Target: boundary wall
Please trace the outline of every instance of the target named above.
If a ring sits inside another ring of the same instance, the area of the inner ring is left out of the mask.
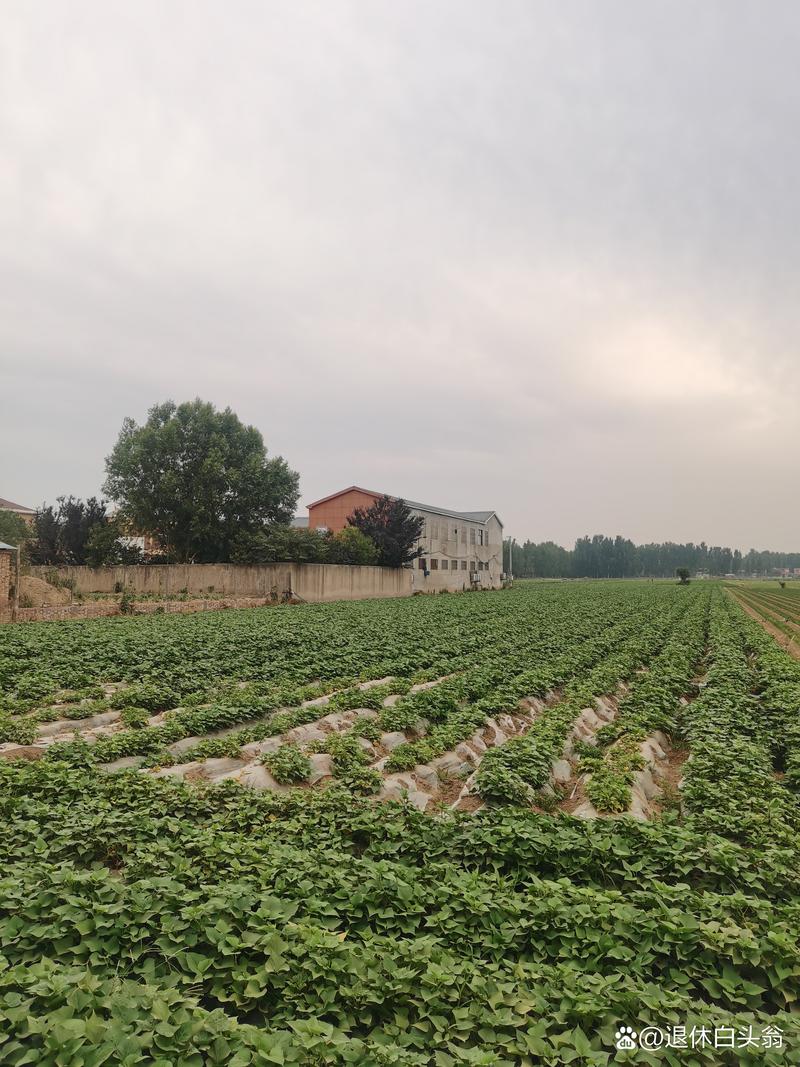
[[[177,564],[97,567],[73,566],[57,567],[31,567],[31,575],[48,580],[55,573],[61,583],[69,583],[75,592],[83,594],[113,594],[124,588],[139,596],[153,595],[166,599],[179,595],[208,598],[209,594],[232,598],[255,597],[270,600],[295,599],[308,602],[321,602],[409,596],[413,591],[410,569],[344,565],[287,563],[256,566],[224,564]]]

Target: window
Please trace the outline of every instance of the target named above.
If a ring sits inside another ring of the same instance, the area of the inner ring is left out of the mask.
[[[485,545],[489,545],[489,531],[488,527],[487,527],[484,533],[484,543]]]
[[[477,568],[476,562],[473,559],[470,563],[469,568],[471,572],[475,572]]]
[[[433,557],[430,561],[430,569],[431,571],[438,570],[438,560],[434,558]]]
[[[448,569],[449,565],[449,564],[447,559],[443,559],[441,565],[443,570]]]
[[[426,564],[424,559],[421,555],[418,559],[418,567],[421,571],[426,569]]]
[[[466,527],[462,527],[461,530],[461,540],[462,544],[466,544]]]
[[[476,532],[475,528],[470,528],[470,544],[475,546],[476,540]]]
[[[453,531],[453,538],[456,542],[458,539],[458,528],[454,526]]]
[[[467,570],[467,561],[462,559],[461,564],[461,569],[463,570]]]
[[[478,533],[478,545],[483,545],[483,530],[479,528]]]

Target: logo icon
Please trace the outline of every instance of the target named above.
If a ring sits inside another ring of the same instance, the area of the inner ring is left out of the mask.
[[[615,1033],[615,1046],[617,1050],[629,1050],[636,1049],[637,1045],[636,1043],[637,1033],[630,1027],[626,1025],[622,1025]]]

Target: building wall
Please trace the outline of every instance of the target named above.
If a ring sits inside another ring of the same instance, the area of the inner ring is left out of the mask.
[[[4,610],[9,606],[10,598],[10,590],[12,570],[11,563],[12,553],[5,550],[0,550],[0,611]]]
[[[425,555],[415,562],[414,575],[415,588],[435,591],[443,589],[459,590],[465,588],[499,588],[501,584],[502,562],[502,527],[495,516],[485,523],[420,511],[426,523],[421,540]]]
[[[380,498],[377,494],[373,494],[359,490],[352,490],[330,499],[309,507],[309,529],[316,529],[325,527],[334,533],[339,532],[347,525],[347,520],[356,507],[369,507]]]

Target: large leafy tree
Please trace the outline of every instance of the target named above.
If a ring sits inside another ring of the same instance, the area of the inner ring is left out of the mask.
[[[384,495],[368,507],[355,509],[348,519],[348,525],[357,528],[373,542],[378,550],[378,561],[383,566],[400,567],[420,556],[424,550],[418,544],[424,525],[424,518],[413,515],[405,501]]]
[[[153,407],[141,427],[132,418],[125,419],[117,442],[106,462],[105,492],[120,505],[122,514],[140,531],[154,535],[179,561],[211,562],[228,561],[235,538],[271,523],[288,524],[297,504],[299,477],[281,457],[269,458],[260,432],[252,426],[245,426],[229,408],[222,411],[198,399],[178,405],[170,401]]]

